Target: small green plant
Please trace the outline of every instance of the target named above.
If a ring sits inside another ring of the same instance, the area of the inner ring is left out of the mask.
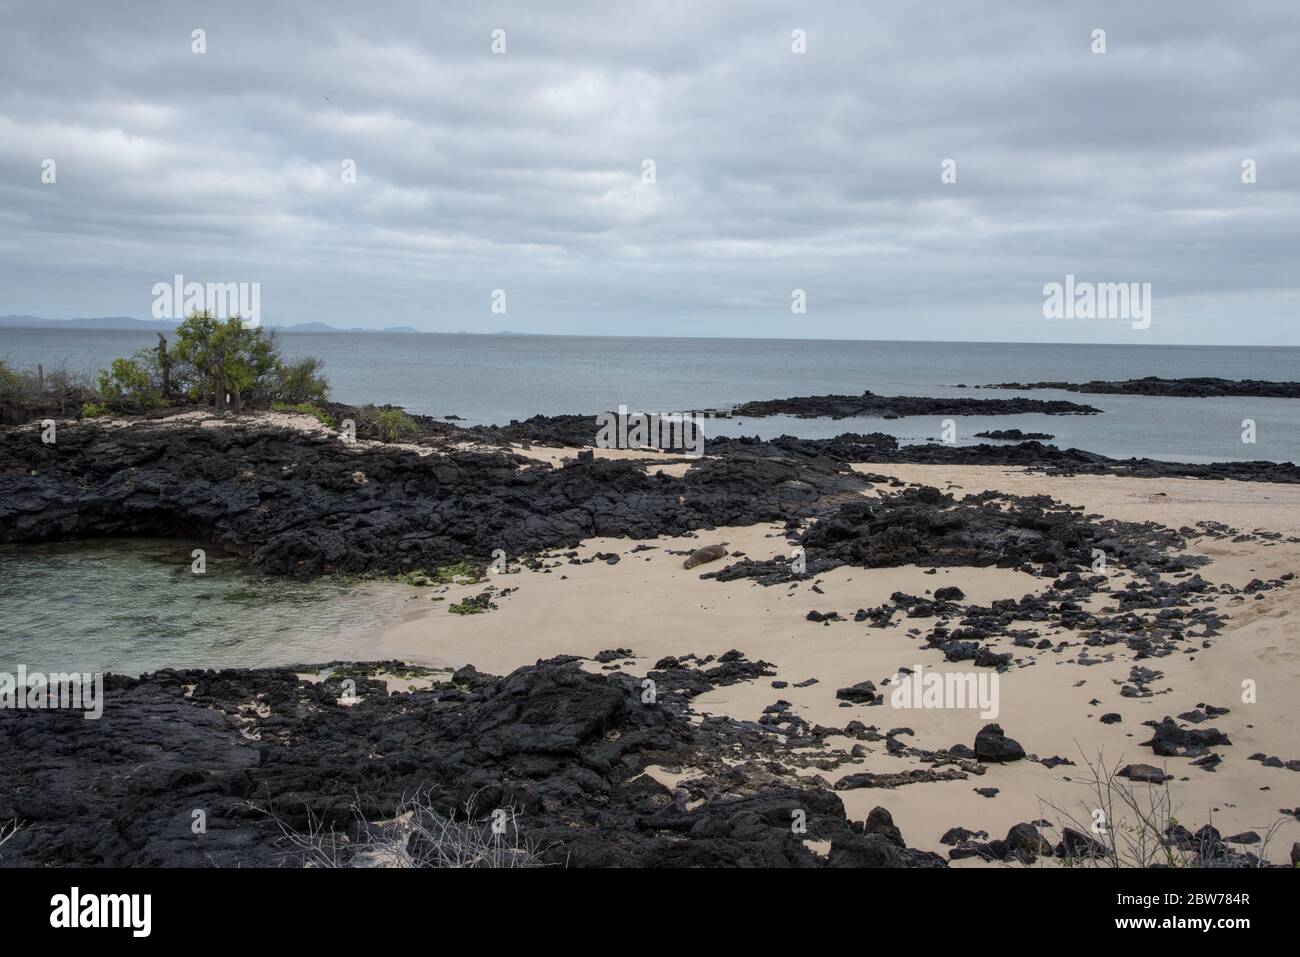
[[[478,584],[483,580],[485,573],[485,566],[468,559],[464,559],[454,564],[440,567],[430,576],[436,584]]]
[[[310,402],[289,403],[276,401],[271,403],[272,411],[284,413],[297,413],[310,415],[317,419],[322,425],[333,427],[333,420],[329,415]]]
[[[467,598],[460,602],[448,606],[449,613],[460,615],[467,615],[484,613],[491,610],[495,610],[497,606],[491,601],[491,588],[475,596]]]
[[[80,414],[81,419],[87,419],[101,417],[109,414],[111,410],[104,403],[97,403],[89,402],[83,404]]]
[[[375,423],[382,440],[386,442],[395,442],[415,432],[416,424],[402,409],[386,408],[378,411],[375,416]]]

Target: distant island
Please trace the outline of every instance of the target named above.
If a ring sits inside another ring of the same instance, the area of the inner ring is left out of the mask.
[[[174,330],[178,324],[178,320],[141,319],[121,316],[54,319],[29,315],[0,315],[0,328],[91,330],[167,331]],[[283,325],[265,324],[277,332],[356,333],[423,334],[440,335],[534,335],[506,330],[481,333],[458,331],[453,333],[425,332],[410,326],[393,326],[380,329],[368,329],[359,327],[341,328],[317,321]]]

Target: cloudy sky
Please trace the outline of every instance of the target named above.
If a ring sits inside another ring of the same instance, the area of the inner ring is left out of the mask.
[[[260,282],[264,322],[587,334],[1300,345],[1300,9],[1293,0],[1221,3],[865,2],[350,2],[274,3],[0,2],[0,314],[150,316],[153,284],[179,273],[191,281]],[[1070,273],[1085,281],[1152,283],[1153,323],[1043,318],[1043,286]],[[792,289],[806,290],[807,314],[791,313]],[[506,290],[506,315],[491,312],[492,290]],[[956,183],[941,181],[944,160],[956,161]],[[805,31],[806,53],[792,51],[792,31]],[[195,29],[205,30],[206,53],[193,53]],[[46,159],[55,160],[55,182],[41,182]],[[492,52],[494,30],[504,30],[505,53]],[[1105,54],[1092,53],[1097,29],[1105,30]],[[355,162],[356,183],[344,182],[344,161]],[[1258,181],[1241,182],[1248,158]]]

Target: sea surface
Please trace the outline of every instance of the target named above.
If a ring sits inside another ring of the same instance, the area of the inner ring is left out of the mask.
[[[285,333],[280,336],[285,354],[321,356],[336,400],[396,404],[418,413],[459,416],[467,423],[504,423],[536,414],[589,413],[618,409],[667,412],[723,408],[749,400],[869,390],[884,395],[1003,397],[1015,392],[976,390],[970,386],[1007,381],[1119,379],[1151,375],[1300,380],[1300,349],[780,340],[615,338],[333,333]],[[172,541],[97,541],[64,545],[0,547],[0,671],[14,672],[20,662],[35,670],[142,672],[160,667],[255,666],[369,657],[361,636],[400,619],[405,601],[400,590],[330,581],[303,583],[260,578],[233,560],[210,556],[207,576],[190,574],[189,544]],[[1300,401],[1277,399],[1186,399],[1028,392],[1029,397],[1064,398],[1102,408],[1104,415],[959,417],[958,441],[974,443],[973,433],[992,427],[1052,432],[1058,443],[1119,457],[1142,456],[1190,462],[1262,459],[1295,462],[1300,455]],[[0,329],[0,360],[94,373],[116,358],[157,344],[152,332]],[[715,420],[709,427],[718,434],[829,436],[848,431],[885,431],[912,443],[939,436],[941,418],[813,420],[774,418]],[[1241,442],[1242,419],[1256,421],[1257,444]]]
[[[749,400],[869,390],[882,395],[1065,398],[1105,410],[1099,416],[975,416],[958,418],[958,443],[978,442],[973,433],[995,427],[1056,434],[1056,444],[1119,457],[1141,456],[1187,462],[1247,460],[1296,461],[1300,453],[1300,401],[1280,399],[1202,399],[1085,395],[1051,391],[1019,392],[955,388],[1009,381],[1079,381],[1142,377],[1216,376],[1235,379],[1300,380],[1300,348],[962,343],[355,333],[281,333],[284,354],[321,356],[336,400],[353,403],[395,404],[424,415],[458,415],[468,424],[504,423],[536,414],[597,413],[625,405],[632,411],[677,412],[728,407]],[[0,329],[0,358],[16,366],[42,365],[91,372],[158,341],[153,332]],[[771,418],[715,421],[711,427],[717,434],[828,436],[848,431],[886,431],[906,441],[925,441],[941,434],[941,418],[810,420]],[[1256,423],[1256,443],[1242,443],[1243,419]]]

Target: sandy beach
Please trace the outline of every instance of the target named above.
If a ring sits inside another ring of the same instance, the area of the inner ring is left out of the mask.
[[[466,664],[497,675],[557,655],[595,656],[613,648],[633,653],[584,666],[642,676],[667,656],[720,656],[733,649],[773,664],[776,676],[716,688],[692,700],[694,711],[754,722],[778,699],[807,722],[840,727],[853,718],[883,731],[911,728],[901,740],[926,750],[970,743],[987,720],[974,709],[894,708],[886,686],[883,705],[842,707],[835,691],[867,679],[879,686],[901,668],[960,671],[909,633],[909,618],[882,629],[852,621],[855,609],[877,607],[898,590],[920,596],[956,584],[971,604],[1044,593],[1051,581],[1007,568],[842,567],[793,586],[701,578],[728,561],[683,570],[682,554],[705,544],[726,543],[729,552],[761,560],[791,553],[781,525],[757,525],[645,541],[597,537],[544,561],[544,568],[494,577],[497,609],[482,615],[449,615],[447,605],[484,590],[482,585],[411,589],[409,610],[401,624],[373,636],[372,657],[456,667]],[[940,837],[956,826],[1000,838],[1017,821],[1088,822],[1095,804],[1085,757],[1115,768],[1137,762],[1165,768],[1177,818],[1194,829],[1210,821],[1227,837],[1253,830],[1262,836],[1281,821],[1268,846],[1268,859],[1283,863],[1300,825],[1280,810],[1300,806],[1300,773],[1247,758],[1254,754],[1300,758],[1293,703],[1300,692],[1300,649],[1289,626],[1300,593],[1294,580],[1258,595],[1213,596],[1228,623],[1210,647],[1139,662],[1162,672],[1146,698],[1121,697],[1133,663],[1129,656],[1096,654],[1088,667],[1079,664],[1082,636],[1051,626],[1051,649],[996,648],[1015,651],[1015,665],[1001,675],[997,722],[1032,755],[1073,760],[1050,768],[1033,760],[994,765],[958,779],[838,791],[851,818],[862,818],[877,804],[889,810],[914,847],[946,853]],[[1211,559],[1197,571],[1207,581],[1242,588],[1253,579],[1274,579],[1300,568],[1300,487],[1264,483],[1092,476],[1055,477],[1011,467],[874,465],[858,469],[963,495],[993,490],[1023,495],[1048,495],[1113,520],[1157,522],[1175,529],[1209,521],[1234,531],[1188,537],[1189,552]],[[1187,759],[1153,757],[1146,723],[1207,705],[1230,709],[1211,723],[1232,739],[1215,771],[1193,767]],[[896,773],[929,766],[870,742],[853,758],[844,754],[860,741],[831,735],[824,749],[834,768],[800,767],[799,774],[819,775],[829,784],[856,772]],[[665,783],[691,779],[691,767],[653,769]],[[846,620],[807,621],[809,612],[835,612]],[[1256,702],[1243,703],[1243,681],[1256,684]],[[1111,589],[1123,588],[1128,573],[1113,569]],[[1105,593],[1092,596],[1098,611],[1109,602]],[[1099,717],[1117,712],[1122,720],[1104,725]],[[594,555],[619,555],[614,565]],[[998,789],[987,798],[974,789]],[[566,457],[547,449],[550,461]]]

